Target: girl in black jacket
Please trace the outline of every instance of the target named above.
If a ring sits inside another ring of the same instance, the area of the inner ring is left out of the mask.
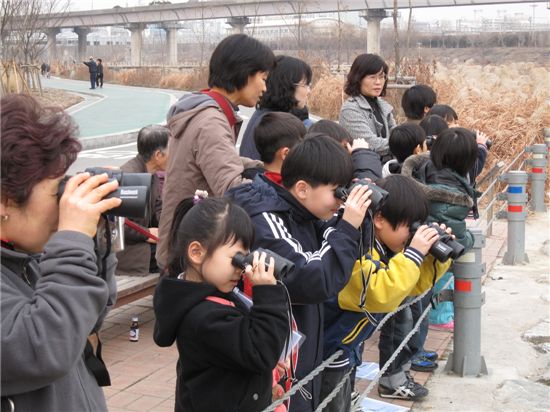
[[[226,199],[183,200],[176,211],[170,236],[170,255],[169,275],[163,278],[157,287],[154,298],[154,308],[156,317],[154,340],[160,346],[169,346],[176,340],[179,353],[177,374],[175,410],[188,412],[229,411],[261,411],[272,402],[272,373],[283,351],[289,331],[285,288],[275,280],[273,258],[266,264],[265,254],[254,253],[253,265],[243,270],[232,265],[232,258],[238,252],[247,254],[252,243],[254,230],[246,212]],[[244,273],[253,285],[254,304],[249,308],[233,291]]]

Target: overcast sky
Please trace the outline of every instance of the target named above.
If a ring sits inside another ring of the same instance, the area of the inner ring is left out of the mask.
[[[495,18],[506,15],[511,18],[517,13],[522,13],[527,17],[531,17],[535,11],[535,21],[538,23],[548,23],[550,20],[550,11],[547,7],[548,2],[542,2],[534,3],[525,1],[516,3],[507,4],[476,6],[468,6],[438,7],[413,9],[413,16],[416,21],[426,21],[468,19]],[[149,4],[151,0],[72,0],[70,10],[76,10],[107,9],[117,5],[122,7],[145,6]],[[187,2],[187,0],[171,0],[172,3],[180,3]],[[408,17],[408,13],[403,9],[403,15]],[[537,6],[533,9],[532,4]]]

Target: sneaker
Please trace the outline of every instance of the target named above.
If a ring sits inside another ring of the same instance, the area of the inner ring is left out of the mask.
[[[438,358],[438,353],[434,351],[421,351],[418,355],[432,361],[436,361]]]
[[[431,324],[430,327],[431,328],[435,329],[453,331],[454,329],[454,320],[452,320],[445,324]]]
[[[412,358],[411,363],[411,369],[415,371],[426,372],[430,372],[435,370],[438,366],[438,364],[429,359],[422,356],[416,356]]]
[[[402,385],[396,388],[388,388],[384,386],[379,383],[378,388],[379,397],[383,398],[398,399],[415,401],[425,397],[429,393],[428,389],[421,385],[415,382],[411,378]]]

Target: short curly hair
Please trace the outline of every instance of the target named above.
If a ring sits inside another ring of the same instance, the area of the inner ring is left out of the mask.
[[[289,56],[282,55],[276,57],[276,66],[268,75],[266,86],[267,90],[262,96],[259,105],[260,109],[268,109],[273,111],[290,112],[295,109],[298,103],[295,97],[296,88],[296,84],[305,79],[306,83],[310,85],[312,78],[312,71],[310,66],[302,60]]]
[[[59,108],[41,106],[36,99],[30,96],[21,94],[10,94],[0,99],[1,139],[1,179],[2,201],[12,200],[20,206],[24,206],[28,200],[34,186],[45,179],[62,176],[76,159],[81,147],[80,142],[76,139],[77,127],[71,117]]]

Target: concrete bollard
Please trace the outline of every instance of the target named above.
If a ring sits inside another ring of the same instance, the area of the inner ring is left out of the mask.
[[[474,236],[474,245],[469,251],[455,261],[452,268],[454,275],[454,340],[453,351],[450,355],[444,371],[451,371],[460,376],[476,376],[488,373],[487,367],[484,358],[481,354],[481,307],[485,301],[485,294],[481,290],[481,279],[485,271],[485,263],[482,263],[482,249],[485,245],[485,238],[480,228],[472,228],[471,231]]]
[[[507,249],[501,262],[507,265],[530,262],[525,251],[525,219],[527,215],[526,207],[527,203],[527,194],[525,190],[529,177],[526,172],[519,170],[513,170],[499,177],[499,179],[508,183],[508,190],[504,193],[499,193],[497,197],[500,200],[508,200],[508,208],[501,217],[508,219],[508,236]]]
[[[545,187],[547,175],[547,159],[548,147],[544,144],[536,144],[525,148],[525,150],[532,153],[532,158],[527,160],[527,164],[531,166],[531,170],[529,176],[531,180],[531,186],[530,209],[535,212],[546,212],[545,202]]]
[[[544,127],[542,130],[544,140],[549,152],[550,152],[550,127]]]

